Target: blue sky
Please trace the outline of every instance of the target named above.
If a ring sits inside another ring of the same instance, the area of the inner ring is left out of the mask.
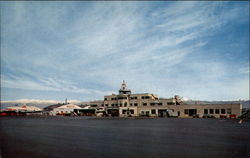
[[[191,2],[163,2],[120,2],[116,1],[102,2],[69,2],[55,2],[51,1],[39,2],[1,2],[1,100],[30,99],[59,100],[69,99],[83,101],[101,99],[106,95],[117,92],[123,79],[126,81],[130,89],[135,93],[147,92],[157,94],[161,97],[171,97],[176,94],[190,99],[211,100],[228,100],[249,99],[249,2]]]

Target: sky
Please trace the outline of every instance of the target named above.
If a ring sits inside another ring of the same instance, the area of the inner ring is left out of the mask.
[[[201,100],[230,100],[249,99],[249,2],[229,2],[223,1],[211,2],[189,1],[185,2],[171,1],[148,2],[144,1],[99,1],[88,2],[72,1],[58,2],[54,1],[34,2],[25,1],[7,2],[1,2],[1,101],[23,99],[56,100],[62,101],[66,98],[73,100],[85,101],[103,99],[103,96],[117,93],[123,80],[125,80],[132,93],[153,93],[164,98],[168,98],[179,95],[186,99]]]

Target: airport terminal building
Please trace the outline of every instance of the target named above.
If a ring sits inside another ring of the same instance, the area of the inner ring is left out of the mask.
[[[236,118],[241,115],[242,105],[240,104],[185,104],[178,95],[174,97],[166,99],[160,98],[157,95],[148,93],[135,94],[131,93],[131,90],[127,88],[126,82],[125,84],[124,80],[118,94],[108,95],[104,96],[104,100],[89,102],[89,106],[96,107],[97,111],[99,108],[104,109],[108,115],[115,116],[125,117],[134,116],[138,116],[161,117],[183,117],[181,118],[190,117],[204,117],[227,118]]]

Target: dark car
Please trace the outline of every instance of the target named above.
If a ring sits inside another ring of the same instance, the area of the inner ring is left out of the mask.
[[[199,115],[197,114],[192,115],[193,118],[199,118]]]
[[[202,118],[216,118],[212,115],[208,114],[204,114]]]

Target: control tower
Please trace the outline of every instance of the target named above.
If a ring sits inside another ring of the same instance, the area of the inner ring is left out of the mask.
[[[124,80],[123,81],[123,82],[119,91],[119,94],[131,94],[131,90],[126,88],[128,87],[127,86]]]

